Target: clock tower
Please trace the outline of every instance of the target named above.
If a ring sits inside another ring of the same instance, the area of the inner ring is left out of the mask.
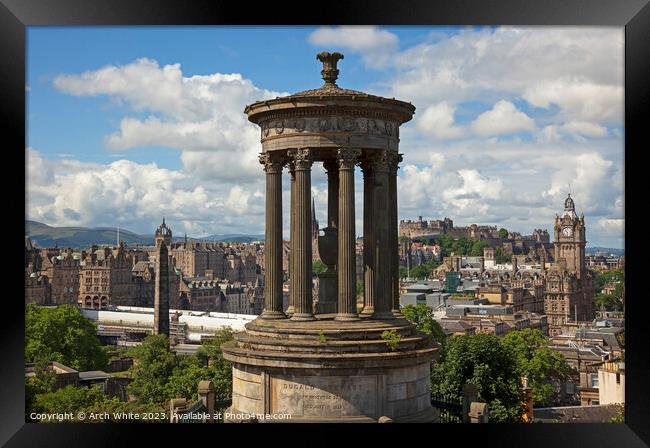
[[[569,194],[565,201],[563,215],[556,215],[554,229],[554,237],[555,260],[563,259],[566,264],[566,269],[570,272],[574,273],[577,278],[582,278],[585,273],[585,248],[586,244],[584,214],[578,217],[575,211],[575,205],[573,200]]]
[[[567,326],[576,326],[590,321],[593,317],[594,282],[592,273],[586,268],[585,257],[586,240],[584,215],[578,216],[575,211],[575,204],[569,193],[564,204],[564,210],[561,215],[556,215],[554,226],[554,255],[555,261],[545,272],[545,313],[548,317],[549,333],[551,337],[565,332]]]

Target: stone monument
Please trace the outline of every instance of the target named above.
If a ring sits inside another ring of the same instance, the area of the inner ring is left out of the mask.
[[[228,411],[232,422],[254,414],[291,414],[291,422],[378,422],[433,422],[438,418],[430,402],[430,364],[437,354],[438,346],[399,313],[396,175],[401,156],[398,152],[399,126],[412,118],[416,108],[407,102],[375,96],[337,86],[337,63],[343,54],[323,52],[316,56],[322,62],[324,86],[285,97],[255,103],[244,108],[249,120],[261,127],[261,158],[266,177],[265,301],[263,313],[223,348],[224,357],[233,363],[233,402]],[[317,247],[329,274],[322,278],[317,301],[312,296],[311,171],[314,162],[322,162],[327,171],[328,187],[328,221]],[[357,164],[363,172],[364,307],[359,314],[356,305],[355,262],[355,208],[354,177]],[[291,180],[290,265],[290,314],[282,311],[282,174],[284,166],[288,168]]]
[[[162,240],[156,240],[155,282],[154,297],[154,323],[153,334],[163,334],[169,337],[170,333],[169,313],[170,301],[169,272],[169,258],[167,244]]]

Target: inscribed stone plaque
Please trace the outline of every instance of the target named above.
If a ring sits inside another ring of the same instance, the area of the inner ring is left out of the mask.
[[[272,378],[272,400],[271,405],[273,413],[290,413],[294,416],[310,417],[373,416],[377,415],[378,387],[378,378],[375,374],[365,376],[321,376]]]

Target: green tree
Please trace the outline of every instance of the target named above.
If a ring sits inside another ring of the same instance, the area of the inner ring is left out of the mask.
[[[437,342],[443,344],[446,338],[446,335],[439,323],[434,320],[432,307],[422,304],[415,305],[409,304],[402,308],[402,313],[406,319],[415,324],[417,329],[429,335]]]
[[[604,287],[606,285],[610,283],[617,283],[623,284],[625,280],[624,270],[620,269],[613,269],[613,270],[602,272],[595,271],[595,286],[597,291],[601,291]]]
[[[483,256],[483,249],[488,246],[488,242],[481,240],[476,240],[478,241],[474,241],[469,252],[470,257],[471,256]]]
[[[436,242],[440,245],[441,249],[441,256],[446,257],[450,255],[453,250],[452,247],[455,241],[451,235],[442,235],[436,238]]]
[[[598,309],[604,309],[610,311],[619,310],[622,306],[622,302],[613,294],[609,294],[599,293],[594,296],[594,302]]]
[[[210,375],[208,368],[202,365],[198,357],[194,355],[188,356],[178,356],[176,365],[173,369],[171,376],[167,379],[165,387],[165,396],[170,399],[176,397],[182,397],[192,401],[198,399],[197,392],[198,382],[205,379],[209,379]]]
[[[407,277],[409,273],[407,268],[403,266],[400,266],[399,269],[399,277],[401,278],[405,278]]]
[[[423,279],[428,277],[431,275],[431,271],[426,264],[422,264],[415,267],[410,270],[410,277],[412,278],[419,279]]]
[[[499,246],[495,248],[495,259],[496,263],[501,264],[510,262],[512,258],[512,254],[504,254],[503,251],[503,247]]]
[[[160,404],[152,403],[143,403],[136,401],[122,402],[115,398],[110,399],[103,396],[103,400],[94,403],[84,409],[87,416],[91,413],[99,413],[108,412],[112,422],[133,422],[130,420],[114,419],[114,414],[119,413],[149,414],[156,413],[161,417],[164,412],[168,417],[169,413],[169,409]],[[168,419],[157,418],[155,419],[147,419],[137,420],[137,422],[152,423],[168,423]],[[108,421],[96,420],[94,421],[87,418],[83,422],[102,423]]]
[[[314,260],[312,264],[312,269],[313,275],[318,275],[326,271],[327,269],[326,265],[320,260]]]
[[[46,308],[33,305],[27,305],[25,313],[25,362],[33,362],[38,358],[58,362],[80,371],[89,370],[100,370],[105,368],[107,364],[107,355],[96,334],[96,325],[88,319],[75,307],[67,305],[62,305],[55,308]]]
[[[501,341],[502,345],[513,353],[517,361],[517,366],[520,376],[528,378],[535,404],[540,405],[550,405],[555,397],[554,382],[564,380],[571,374],[571,368],[562,354],[547,347],[549,339],[543,335],[541,331],[529,328],[508,333]]]
[[[30,421],[29,415],[34,407],[36,396],[43,393],[51,392],[56,384],[56,375],[52,370],[48,368],[49,362],[47,358],[40,357],[40,358],[35,359],[34,371],[35,375],[33,376],[26,377],[25,382],[25,411],[26,421]]]
[[[471,250],[473,243],[473,241],[465,237],[461,237],[458,239],[453,241],[451,245],[451,251],[456,255],[468,255]]]
[[[486,334],[476,334],[474,335],[464,335],[448,338],[442,347],[440,361],[433,366],[431,376],[433,393],[440,393],[460,399],[463,384],[470,383],[475,385],[478,390],[479,399],[488,403],[490,407],[490,422],[520,422],[525,410],[523,404],[523,392],[520,381],[520,377],[515,356],[511,351],[505,350],[497,336]]]
[[[500,228],[498,232],[498,236],[503,239],[504,239],[508,238],[508,234],[509,234],[508,230],[504,228]]]
[[[161,403],[170,398],[170,390],[167,386],[168,380],[172,375],[177,364],[175,354],[169,350],[169,341],[166,335],[148,335],[141,344],[132,348],[128,352],[134,359],[134,363],[131,369],[132,382],[128,386],[128,392],[141,402]]]
[[[65,387],[52,392],[47,392],[36,395],[34,401],[33,412],[50,413],[59,413],[72,412],[75,419],[77,412],[84,411],[88,408],[95,407],[104,402],[104,396],[98,386],[86,387],[77,387],[69,385]]]
[[[77,417],[79,412],[84,412],[88,417],[92,413],[101,413],[108,412],[111,420],[114,413],[120,412],[149,413],[161,413],[167,411],[162,405],[135,401],[127,402],[121,402],[116,398],[110,399],[103,394],[98,386],[86,387],[77,387],[70,385],[64,388],[53,391],[37,394],[30,412],[57,413],[72,412],[74,421],[79,421]],[[83,423],[98,423],[109,420],[94,420],[86,418]],[[146,421],[159,422],[164,420],[142,420]]]
[[[224,329],[218,333],[214,339],[204,343],[197,353],[197,356],[208,366],[207,370],[208,376],[204,379],[211,379],[214,385],[216,399],[220,401],[229,400],[232,395],[232,364],[224,358],[221,348],[222,344],[228,343],[233,340],[233,332],[229,329]]]

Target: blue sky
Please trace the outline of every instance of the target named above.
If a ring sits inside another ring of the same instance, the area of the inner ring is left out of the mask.
[[[255,159],[260,150],[258,130],[243,117],[243,107],[250,102],[320,86],[320,64],[314,56],[319,50],[341,51],[339,86],[411,101],[417,107],[415,119],[402,128],[401,151],[406,155],[399,175],[400,219],[450,217],[461,226],[473,223],[497,224],[526,234],[538,227],[549,228],[570,187],[578,209],[586,214],[589,244],[618,247],[623,245],[623,28],[355,27],[29,27],[27,51],[28,148],[27,217],[52,225],[120,226],[149,234],[164,214],[177,234],[263,233],[264,173]],[[326,213],[326,188],[322,169],[314,168],[313,192],[321,221]]]

